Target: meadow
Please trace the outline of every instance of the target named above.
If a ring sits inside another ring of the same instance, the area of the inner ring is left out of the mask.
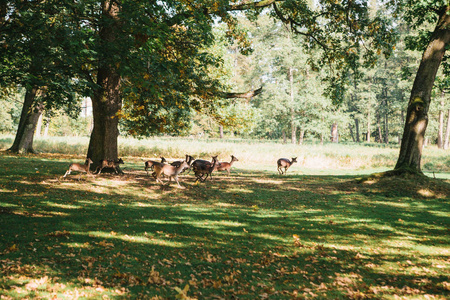
[[[393,168],[398,152],[397,147],[365,144],[285,145],[273,142],[236,140],[230,141],[163,138],[120,140],[120,153],[124,160],[124,175],[104,174],[95,177],[71,175],[62,178],[70,162],[83,162],[88,140],[84,138],[48,138],[35,140],[36,155],[16,155],[0,151],[0,298],[5,299],[46,299],[50,298],[83,299],[446,299],[450,290],[449,232],[450,162],[448,152],[430,147],[424,149],[423,167],[428,177],[407,176],[386,178],[368,175]],[[213,173],[213,179],[196,185],[193,174],[180,175],[181,189],[174,184],[162,186],[144,172],[144,161],[162,156],[170,160],[183,158],[185,154],[207,159],[213,154],[228,162],[231,154],[238,157],[230,175]],[[299,157],[285,176],[276,173],[276,159],[280,157]],[[12,144],[12,137],[0,137],[0,149],[5,149]]]

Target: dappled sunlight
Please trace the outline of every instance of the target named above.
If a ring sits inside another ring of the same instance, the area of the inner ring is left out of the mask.
[[[222,202],[218,202],[214,204],[215,206],[220,207],[237,207],[237,205],[235,204]]]
[[[116,232],[110,232],[93,231],[89,232],[71,232],[71,234],[76,235],[85,236],[93,238],[101,238],[102,240],[98,242],[87,242],[83,244],[70,243],[70,247],[87,248],[97,247],[105,249],[112,249],[116,247],[115,243],[122,242],[155,245],[173,247],[177,248],[180,247],[185,247],[184,243],[178,242],[173,240],[174,236],[170,234],[166,234],[162,237],[156,237],[147,233],[143,236],[139,236],[126,234],[120,234]],[[165,237],[166,239],[162,238]]]
[[[66,209],[78,209],[82,208],[82,206],[70,204],[65,204],[57,203],[49,201],[45,201],[41,202],[44,203],[50,207],[54,207]]]
[[[419,194],[423,196],[428,198],[430,197],[434,197],[436,196],[435,193],[428,189],[420,189],[416,192]]]
[[[113,175],[78,181],[76,177],[60,181],[41,175],[27,179],[21,176],[15,181],[0,178],[0,185],[3,190],[0,211],[2,225],[0,253],[1,276],[0,285],[8,294],[21,298],[49,297],[58,298],[99,298],[104,295],[114,299],[164,295],[176,296],[175,289],[189,285],[191,295],[214,295],[227,299],[231,295],[230,290],[240,290],[235,295],[245,299],[253,289],[260,296],[267,292],[268,298],[305,298],[310,292],[326,299],[359,297],[362,290],[368,298],[408,297],[429,294],[437,299],[447,292],[444,275],[448,267],[448,203],[435,197],[447,193],[445,186],[437,188],[425,183],[416,188],[413,181],[401,181],[402,185],[410,184],[403,190],[414,189],[413,193],[398,193],[398,184],[361,184],[352,176],[326,176],[298,175],[298,169],[291,174],[280,176],[273,171],[232,173],[230,178],[220,175],[195,186],[192,174],[183,176],[181,183],[186,189],[179,189],[172,185],[163,187],[146,177],[142,170],[126,176]],[[435,196],[428,196],[419,194],[421,190],[434,192]],[[286,294],[269,294],[276,289],[286,290]],[[56,165],[59,173],[59,162],[50,162]]]

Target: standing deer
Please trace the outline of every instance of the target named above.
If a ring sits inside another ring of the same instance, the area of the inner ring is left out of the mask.
[[[278,168],[277,169],[278,171],[281,175],[286,174],[287,170],[293,163],[297,162],[297,157],[293,157],[291,161],[289,159],[283,158],[278,159],[277,164]],[[284,168],[285,169],[283,173],[282,168]]]
[[[217,156],[213,156],[211,162],[204,160],[199,160],[201,159],[195,160],[192,164],[192,168],[195,174],[196,178],[196,182],[200,181],[204,182],[207,178],[209,175],[212,179],[212,173],[214,169],[218,162],[217,160]],[[205,176],[206,174],[206,177],[202,177]]]
[[[79,172],[79,176],[78,180],[82,179],[81,178],[81,174],[83,173],[87,173],[89,175],[93,176],[90,172],[90,165],[94,162],[89,158],[87,158],[84,165],[83,164],[75,163],[70,164],[68,170],[63,177],[65,177],[70,174],[73,171]]]
[[[178,180],[178,175],[184,168],[188,168],[189,167],[188,162],[184,161],[177,167],[167,164],[155,164],[154,167],[155,173],[154,173],[156,181],[162,183],[160,184],[164,184],[160,178],[162,174],[163,174],[169,177],[169,179],[168,184],[169,184],[172,178],[176,181],[179,187],[181,187],[181,186]]]
[[[111,160],[107,160],[105,159],[100,161],[100,164],[95,171],[95,172],[98,176],[104,168],[113,168],[116,174],[123,174],[123,172],[119,167],[120,164],[124,164],[124,161],[120,157],[118,161]]]
[[[236,161],[240,161],[233,155],[231,155],[231,161],[229,162],[220,162],[215,166],[214,171],[227,171],[229,177],[232,164]]]
[[[166,159],[163,157],[159,157],[161,158],[161,162],[154,161],[150,160],[145,162],[145,170],[147,173],[148,176],[149,174],[148,169],[151,168],[149,169],[153,170],[155,165],[160,164],[162,164],[166,162]]]

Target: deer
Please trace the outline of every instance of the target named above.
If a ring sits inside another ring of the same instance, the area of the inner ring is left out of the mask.
[[[286,174],[286,173],[288,169],[293,163],[297,162],[297,157],[293,157],[291,161],[289,159],[283,158],[278,159],[277,164],[277,169],[280,174],[281,175]],[[282,168],[284,168],[285,169],[283,173]]]
[[[95,171],[95,172],[98,176],[104,168],[113,168],[116,174],[123,174],[123,172],[119,167],[120,164],[124,164],[124,162],[121,157],[117,161],[111,160],[105,160],[107,159],[100,160],[100,164]]]
[[[191,156],[187,154],[186,153],[186,157],[185,162],[187,162],[188,166],[187,168],[183,169],[181,173],[182,173],[186,170],[184,169],[189,169],[191,166],[194,160],[195,159]],[[176,167],[178,167],[184,162],[182,161],[175,161],[169,164]]]
[[[200,181],[203,182],[210,176],[212,179],[212,173],[214,169],[218,162],[217,160],[217,156],[213,156],[211,162],[204,160],[199,160],[201,159],[195,160],[192,164],[192,168],[195,174],[196,178],[196,182]],[[206,175],[206,177],[202,177]]]
[[[68,170],[63,177],[65,178],[67,175],[71,174],[72,171],[76,171],[79,172],[79,176],[78,180],[82,179],[81,178],[81,174],[83,173],[87,173],[89,175],[93,176],[90,171],[90,165],[94,162],[89,158],[87,158],[84,165],[83,164],[75,163],[70,164]]]
[[[189,168],[189,164],[185,161],[181,161],[183,162],[177,167],[173,166],[172,165],[163,163],[164,164],[155,164],[154,166],[154,170],[155,170],[154,174],[156,181],[161,183],[162,184],[164,183],[163,182],[160,178],[162,174],[163,174],[169,177],[169,180],[167,184],[169,184],[170,183],[172,178],[176,181],[179,187],[182,187],[179,182],[178,180],[178,176],[185,168]]]
[[[240,161],[233,155],[231,155],[231,161],[229,162],[220,162],[215,166],[214,171],[227,171],[229,177],[232,165],[235,161]]]
[[[147,173],[148,176],[149,174],[148,169],[150,168],[153,172],[154,168],[154,166],[157,164],[162,164],[166,162],[166,160],[165,158],[161,156],[160,159],[161,157],[161,162],[154,161],[150,160],[145,162],[145,170]]]

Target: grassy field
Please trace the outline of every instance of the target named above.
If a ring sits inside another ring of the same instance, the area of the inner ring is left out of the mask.
[[[310,299],[446,299],[450,290],[449,219],[450,180],[448,152],[431,149],[424,149],[424,163],[432,178],[407,177],[360,180],[362,175],[392,168],[399,149],[366,145],[314,145],[298,146],[263,143],[177,140],[173,139],[122,140],[121,151],[125,161],[125,176],[103,174],[97,177],[71,175],[61,178],[71,161],[82,162],[85,151],[83,139],[67,141],[54,139],[36,141],[36,149],[47,153],[21,156],[0,152],[0,299],[46,299],[50,298],[81,299]],[[223,161],[233,154],[239,158],[230,177],[220,173],[202,184],[195,184],[193,174],[179,176],[183,189],[173,184],[162,187],[143,171],[143,160],[163,155],[170,159],[181,158],[187,153],[204,158],[217,153]],[[278,176],[275,163],[281,152],[284,157],[299,156],[299,163],[293,165],[286,176]],[[0,149],[10,145],[7,137],[0,139]]]

